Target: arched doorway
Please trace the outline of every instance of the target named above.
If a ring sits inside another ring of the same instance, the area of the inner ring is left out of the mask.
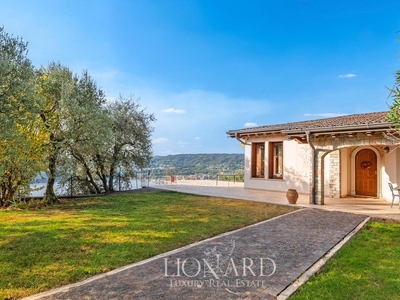
[[[356,195],[370,196],[377,197],[377,157],[374,151],[370,149],[363,149],[358,151],[355,158],[355,189]]]

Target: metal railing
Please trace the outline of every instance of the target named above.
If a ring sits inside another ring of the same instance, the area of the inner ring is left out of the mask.
[[[218,181],[220,177],[229,179],[228,180],[228,185],[229,187],[230,179],[231,178],[233,178],[233,183],[234,185],[237,181],[240,182],[238,181],[240,180],[236,180],[236,178],[240,179],[244,177],[244,175],[240,174],[217,174],[216,177],[216,185],[218,185]],[[219,180],[222,181],[227,181],[225,180]],[[240,181],[241,182],[243,182],[243,180]]]

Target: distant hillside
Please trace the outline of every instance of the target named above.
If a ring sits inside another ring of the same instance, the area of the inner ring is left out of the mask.
[[[180,155],[156,156],[152,159],[151,168],[166,168],[189,169],[196,169],[198,170],[203,169],[225,170],[230,171],[239,170],[243,170],[244,166],[244,154],[178,154]]]

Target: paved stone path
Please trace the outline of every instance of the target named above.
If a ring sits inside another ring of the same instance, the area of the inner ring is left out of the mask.
[[[302,209],[291,213],[228,233],[134,264],[113,271],[74,285],[29,297],[27,299],[80,299],[246,299],[273,299],[338,243],[364,220],[366,216],[342,212],[313,209]]]

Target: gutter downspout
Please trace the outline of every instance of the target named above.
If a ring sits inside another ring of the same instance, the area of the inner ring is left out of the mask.
[[[245,139],[244,143],[240,138],[238,133],[236,131],[235,136],[235,137],[241,144],[245,145],[249,145],[246,141]]]
[[[238,133],[236,132],[235,134],[235,138],[242,144],[244,143],[240,140]]]
[[[311,204],[315,205],[316,204],[315,201],[315,151],[316,151],[314,146],[311,142],[310,135],[311,134],[310,131],[306,131],[307,141],[310,146],[311,146],[312,150],[312,175],[311,198]]]

